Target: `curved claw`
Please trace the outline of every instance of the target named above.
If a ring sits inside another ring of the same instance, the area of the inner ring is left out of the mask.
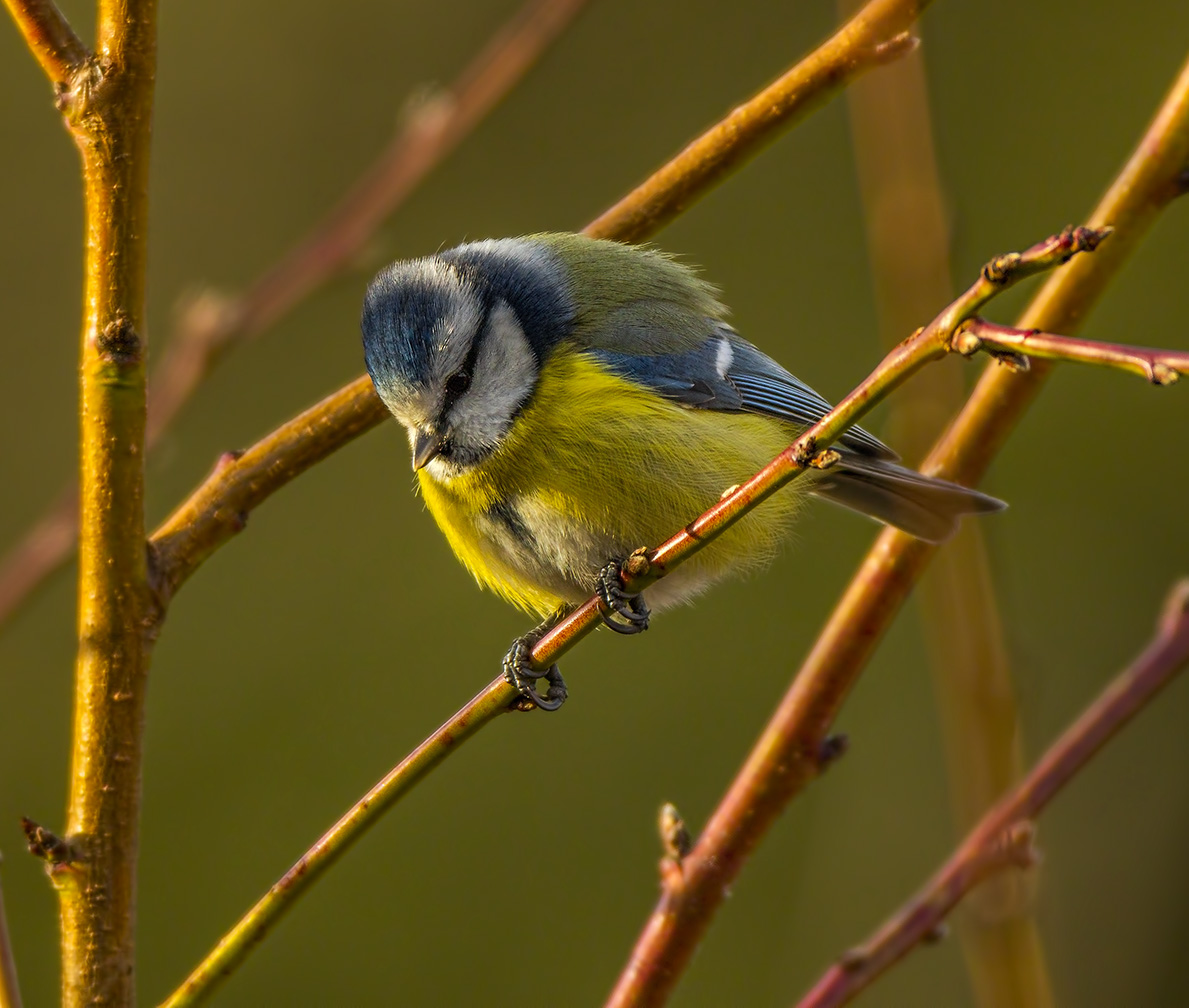
[[[618,561],[610,561],[600,571],[598,578],[598,593],[603,606],[600,610],[600,616],[604,624],[617,633],[631,635],[645,631],[649,628],[650,611],[641,594],[629,594],[623,590],[621,583],[622,564]],[[613,615],[620,619],[612,620]]]
[[[523,709],[530,709],[534,706],[545,711],[554,711],[561,707],[568,695],[567,687],[556,663],[550,666],[547,670],[539,671],[529,667],[529,655],[540,634],[535,632],[516,639],[502,661],[505,679],[517,689],[527,704]],[[549,685],[544,697],[536,690],[536,683],[543,677]]]

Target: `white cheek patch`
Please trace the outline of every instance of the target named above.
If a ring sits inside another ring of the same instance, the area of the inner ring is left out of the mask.
[[[451,411],[450,422],[458,438],[471,445],[494,446],[505,433],[517,408],[527,399],[537,377],[537,365],[530,346],[511,308],[501,300],[491,311],[486,334],[480,335],[481,343],[470,388]]]
[[[733,363],[734,351],[728,338],[724,337],[719,340],[716,356],[716,370],[720,378],[725,379]]]

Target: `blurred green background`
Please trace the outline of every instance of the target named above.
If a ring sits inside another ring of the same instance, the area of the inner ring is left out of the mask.
[[[560,715],[505,718],[481,734],[383,821],[292,913],[214,1000],[217,1005],[598,1005],[656,897],[656,808],[672,799],[695,829],[704,821],[875,532],[871,524],[819,505],[773,570],[664,617],[640,640],[598,634],[564,662],[573,699]],[[490,677],[526,619],[471,585],[413,494],[403,433],[387,423],[276,495],[177,597],[155,653],[149,699],[139,929],[141,999],[154,1004],[353,799]],[[205,386],[149,465],[149,520],[154,525],[226,449],[243,446],[361,371],[357,310],[366,280],[384,262],[474,237],[580,227],[701,129],[816,43],[835,23],[834,3],[594,0],[580,21],[385,227],[355,268],[227,362]],[[359,1],[247,5],[163,3],[150,242],[149,338],[164,341],[180,296],[205,286],[239,290],[302,234],[389,138],[406,97],[425,82],[447,83],[515,7],[515,0],[473,0],[465,5]],[[1012,508],[986,523],[1031,757],[1036,755],[1147,638],[1166,587],[1189,567],[1184,531],[1189,389],[1155,390],[1132,378],[1072,367],[1059,370],[987,482]],[[938,152],[953,228],[955,277],[964,285],[985,259],[1082,220],[1137,138],[1189,47],[1189,6],[1080,0],[938,2],[923,23]],[[792,807],[744,873],[679,990],[676,1006],[783,1005],[913,891],[953,843],[937,717],[918,623],[903,614],[842,714],[852,753]],[[1043,822],[1039,915],[1059,1003],[1084,1006],[1189,1004],[1189,684],[1178,683],[1059,798]],[[878,358],[875,312],[845,104],[833,102],[657,237],[722,285],[740,330],[829,396],[842,395]],[[13,541],[73,474],[81,214],[76,156],[54,113],[43,76],[8,25],[0,28],[0,287],[6,364],[0,369],[0,545]],[[61,825],[68,766],[74,571],[56,576],[0,637],[0,833],[4,891],[28,1006],[56,1001],[55,901],[39,864],[22,852],[19,815]],[[1171,207],[1092,316],[1086,336],[1184,348],[1189,205]],[[871,1006],[973,1004],[956,941],[918,952],[865,997]],[[87,4],[61,4],[89,32]],[[991,313],[1009,322],[1024,292]]]

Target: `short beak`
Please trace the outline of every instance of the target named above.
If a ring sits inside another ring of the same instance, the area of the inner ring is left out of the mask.
[[[412,461],[413,470],[417,471],[423,468],[439,454],[441,449],[441,439],[437,434],[418,430],[414,437],[412,447],[413,456]]]

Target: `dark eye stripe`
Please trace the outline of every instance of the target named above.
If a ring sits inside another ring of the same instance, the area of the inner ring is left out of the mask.
[[[482,343],[487,338],[492,307],[491,303],[485,299],[483,314],[477,327],[462,367],[446,380],[441,414],[443,421],[446,414],[457,401],[469,388],[474,375],[477,359]]]

